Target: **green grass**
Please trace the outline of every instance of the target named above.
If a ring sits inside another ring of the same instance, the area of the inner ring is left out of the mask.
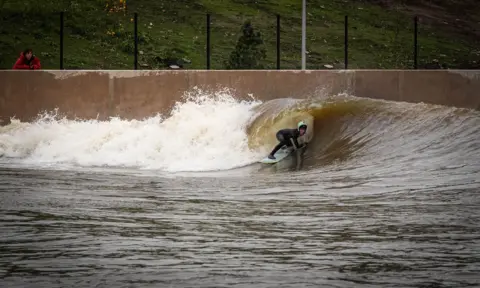
[[[276,14],[281,15],[281,69],[301,69],[301,0],[171,0],[167,1],[127,0],[128,9],[127,14],[107,14],[104,10],[105,0],[47,0],[40,2],[29,0],[0,0],[2,25],[0,29],[0,69],[10,69],[24,47],[32,47],[42,63],[43,69],[58,69],[60,48],[59,33],[59,11],[65,10],[64,69],[133,69],[133,12],[139,13],[139,64],[141,69],[165,69],[164,60],[169,58],[188,59],[192,63],[185,65],[184,69],[206,69],[206,14],[211,13],[211,69],[224,69],[224,63],[233,49],[239,36],[242,23],[250,19],[255,28],[262,33],[267,54],[264,66],[271,69],[276,68]],[[344,16],[349,15],[349,68],[370,69],[386,68],[393,69],[413,69],[413,15],[404,11],[405,6],[396,9],[391,4],[388,9],[369,1],[335,0],[307,0],[308,6],[307,35],[307,69],[324,69],[324,64],[331,64],[338,68],[343,68],[344,48]],[[467,33],[466,29],[444,24],[427,24],[423,19],[419,26],[419,67],[424,67],[434,62],[448,68],[478,68],[480,61],[480,37]],[[423,10],[447,18],[461,18],[472,29],[479,26],[480,12],[472,12],[471,6],[452,6],[452,1],[436,0],[436,4],[457,14],[439,14],[441,10]],[[405,3],[413,1],[398,1]]]

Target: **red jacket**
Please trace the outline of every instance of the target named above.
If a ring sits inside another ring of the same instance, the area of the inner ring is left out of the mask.
[[[24,52],[22,52],[13,67],[13,69],[19,69],[28,70],[32,69],[34,70],[41,69],[41,67],[40,60],[36,57],[32,55],[32,56],[29,62],[22,53]],[[30,67],[31,65],[32,67],[32,68]]]

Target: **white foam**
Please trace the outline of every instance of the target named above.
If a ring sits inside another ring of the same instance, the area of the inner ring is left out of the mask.
[[[176,104],[169,118],[164,118],[160,115],[139,121],[135,120],[130,121],[114,118],[109,121],[76,121],[57,118],[54,113],[46,114],[33,123],[21,123],[15,120],[10,125],[0,128],[0,155],[13,158],[14,162],[32,165],[52,165],[68,164],[86,166],[111,166],[134,167],[145,169],[157,169],[165,171],[202,171],[223,170],[248,165],[263,157],[260,151],[249,150],[246,126],[253,112],[252,108],[260,103],[256,101],[237,101],[226,91],[207,94],[198,89],[192,93],[186,95],[185,102]]]

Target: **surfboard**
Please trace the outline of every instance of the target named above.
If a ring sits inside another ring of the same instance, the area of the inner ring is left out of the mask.
[[[269,159],[268,156],[259,161],[261,163],[269,164],[273,164],[278,162],[282,160],[289,155],[290,155],[293,150],[293,147],[283,147],[277,151],[274,156],[275,156],[276,159]]]

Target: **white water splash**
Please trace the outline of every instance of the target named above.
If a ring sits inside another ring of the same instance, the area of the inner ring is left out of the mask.
[[[35,166],[64,164],[86,166],[111,166],[134,167],[145,169],[158,169],[164,171],[202,171],[223,170],[248,165],[263,157],[262,151],[249,150],[246,126],[253,113],[252,108],[260,103],[256,101],[237,101],[226,91],[207,94],[198,89],[186,96],[184,102],[176,104],[172,111],[171,116],[165,119],[160,115],[139,121],[135,120],[130,121],[114,118],[109,121],[90,120],[86,121],[58,119],[54,113],[47,113],[32,123],[21,123],[14,119],[10,125],[0,128],[0,154],[14,162]]]

